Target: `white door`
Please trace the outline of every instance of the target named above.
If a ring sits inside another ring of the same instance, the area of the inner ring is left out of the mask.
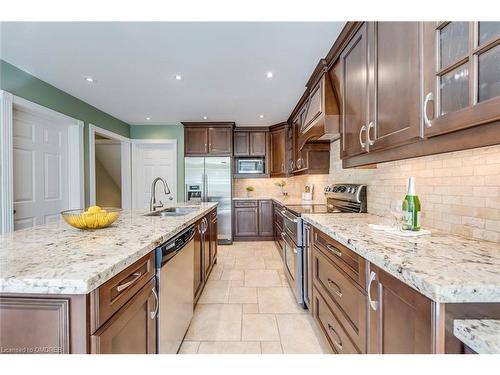
[[[68,145],[68,124],[59,119],[47,116],[20,108],[14,107],[13,114],[13,170],[14,182],[13,186],[14,216],[14,230],[25,228],[58,220],[60,212],[69,208]]]
[[[161,177],[166,180],[171,193],[170,195],[165,196],[163,188],[163,184],[159,181],[156,186],[156,194],[157,202],[162,201],[164,205],[173,202],[177,202],[177,156],[176,143],[154,144],[149,144],[135,144],[134,153],[134,163],[133,180],[134,208],[145,209],[149,209],[149,204],[151,193],[151,185],[153,180],[157,177]]]

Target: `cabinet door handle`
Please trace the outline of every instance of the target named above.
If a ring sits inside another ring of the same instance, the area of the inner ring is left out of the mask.
[[[116,288],[117,291],[120,292],[126,289],[134,283],[141,277],[142,273],[140,272],[136,272],[131,275],[134,276],[132,280],[129,281],[122,284],[119,284]]]
[[[284,163],[282,163],[281,168],[282,172],[285,172],[285,168]]]
[[[328,328],[331,333],[333,333],[337,340],[334,339],[332,340],[335,345],[336,346],[337,346],[339,350],[342,350],[343,348],[342,342],[340,338],[340,337],[331,324],[328,323]]]
[[[154,319],[157,315],[159,307],[159,303],[158,296],[156,292],[155,288],[152,288],[152,292],[155,298],[155,310],[151,312],[150,311],[150,315],[151,319]]]
[[[326,244],[326,247],[336,255],[339,257],[342,257],[342,252],[340,251],[335,247],[329,244]]]
[[[208,146],[209,153],[211,151],[212,147],[211,143],[209,143],[209,148]]]
[[[366,130],[366,125],[363,125],[360,130],[359,135],[359,141],[362,148],[363,149],[367,148],[366,147],[366,142],[365,144],[362,140],[362,133],[365,132],[366,132],[367,128]]]
[[[431,123],[429,118],[427,114],[427,107],[429,102],[434,100],[433,93],[434,92],[429,92],[426,96],[424,101],[423,110],[423,114],[425,126],[428,128],[432,127],[432,123]]]
[[[294,162],[292,159],[290,163],[291,170],[295,169],[294,168]]]
[[[372,271],[371,271],[367,288],[368,290],[368,294],[369,304],[372,309],[372,310],[377,311],[379,303],[377,301],[373,301],[371,297],[371,286],[372,282],[376,279],[376,273]]]
[[[368,145],[371,146],[375,143],[375,140],[371,140],[370,133],[370,129],[375,127],[373,122],[370,122],[367,129],[367,137]]]
[[[332,287],[333,287],[335,294],[337,294],[341,299],[342,295],[342,291],[338,284],[334,282],[334,281],[329,278],[327,280],[329,285]]]

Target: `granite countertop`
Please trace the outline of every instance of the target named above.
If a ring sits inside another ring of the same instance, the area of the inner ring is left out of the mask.
[[[216,201],[197,205],[180,203],[170,205],[178,207],[198,207],[197,211],[181,216],[160,217],[144,216],[145,211],[123,211],[118,220],[110,227],[97,230],[81,230],[68,226],[61,217],[59,222],[38,226],[0,235],[0,293],[86,294],[95,289],[125,268],[200,218],[217,205]]]
[[[367,224],[387,224],[389,219],[369,214],[306,214],[302,216],[306,221],[363,257],[436,302],[443,303],[478,302],[500,302],[500,246],[492,242],[469,239],[432,230],[432,235],[411,238],[394,235],[372,229]]]
[[[500,320],[454,320],[454,335],[466,345],[477,353],[482,354],[500,354]]]
[[[301,198],[289,197],[282,197],[276,198],[278,197],[260,196],[252,196],[250,197],[234,197],[231,199],[236,200],[272,200],[279,203],[283,205],[297,205],[301,204],[303,205],[322,204],[326,204],[326,201],[314,200],[310,202],[304,202]]]

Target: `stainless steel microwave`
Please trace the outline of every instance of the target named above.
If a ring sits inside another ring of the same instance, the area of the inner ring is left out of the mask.
[[[264,158],[237,158],[236,161],[236,173],[241,174],[264,174]]]

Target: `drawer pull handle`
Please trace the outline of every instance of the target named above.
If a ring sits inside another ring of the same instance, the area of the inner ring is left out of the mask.
[[[328,322],[328,329],[329,329],[331,333],[333,333],[337,340],[333,339],[333,343],[337,346],[339,350],[342,350],[343,348],[342,342],[339,335],[338,334],[333,327]]]
[[[328,277],[328,281],[327,279],[329,285],[334,288],[334,291],[341,299],[342,295],[342,291],[338,284],[334,282],[334,281],[329,278]]]
[[[117,291],[120,292],[126,289],[134,283],[141,277],[142,273],[140,272],[136,272],[131,275],[132,276],[134,276],[132,280],[129,281],[119,285],[116,288]]]
[[[152,292],[155,298],[155,310],[151,312],[150,311],[150,315],[151,319],[154,319],[157,315],[159,307],[159,303],[158,296],[156,292],[155,288],[152,288]]]
[[[341,252],[335,247],[329,244],[326,244],[326,247],[336,255],[339,257],[343,256],[342,255],[342,252]]]
[[[377,311],[379,303],[377,301],[373,301],[371,297],[371,285],[373,281],[374,281],[376,277],[376,273],[372,271],[370,274],[370,276],[367,289],[368,289],[368,294],[369,304],[372,309],[372,310]]]

